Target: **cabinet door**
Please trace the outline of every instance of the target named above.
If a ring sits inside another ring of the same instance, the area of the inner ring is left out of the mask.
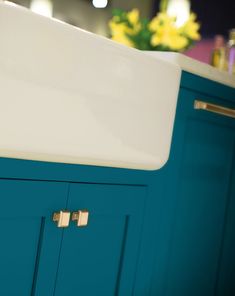
[[[12,180],[0,180],[0,196],[1,200],[0,221],[0,294],[7,296],[27,296],[38,295],[49,296],[53,295],[56,272],[58,265],[59,250],[62,237],[62,230],[56,227],[51,218],[54,211],[65,208],[67,199],[68,185],[60,183],[34,181]]]
[[[235,124],[233,119],[206,111],[194,109],[194,100],[197,99],[225,106],[230,104],[225,101],[215,100],[211,98],[185,90],[181,90],[177,116],[173,146],[169,166],[178,165],[178,183],[167,192],[176,200],[174,217],[172,221],[172,228],[171,243],[168,261],[168,267],[165,285],[165,295],[172,296],[214,296],[216,289],[219,271],[228,201],[230,197],[231,180],[235,147]]]
[[[132,291],[135,279],[135,273],[138,261],[138,255],[141,237],[144,210],[146,194],[146,188],[141,186],[104,185],[98,184],[71,184],[69,197],[68,208],[74,211],[85,209],[89,210],[89,221],[86,227],[77,227],[74,222],[69,231],[64,233],[57,279],[55,296],[62,296],[73,295],[100,296],[122,295],[125,296],[132,295]]]
[[[225,223],[224,239],[222,249],[221,259],[221,263],[219,273],[218,283],[217,296],[235,296],[235,156],[234,154],[233,171],[231,182],[231,187],[229,192],[230,198],[227,209],[227,215]]]

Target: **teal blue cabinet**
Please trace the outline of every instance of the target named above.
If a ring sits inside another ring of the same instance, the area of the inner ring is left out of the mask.
[[[224,231],[224,239],[222,245],[221,259],[220,266],[218,273],[217,294],[219,296],[231,296],[235,295],[235,156],[233,162],[233,170],[230,181],[230,187],[228,192],[229,198],[226,211],[226,217]]]
[[[0,224],[1,241],[0,248],[0,286],[4,296],[51,295],[63,296],[72,295],[100,295],[104,296],[119,295],[131,295],[134,288],[136,265],[137,267],[145,211],[146,195],[146,186],[138,186],[89,184],[12,180],[0,180],[1,205]],[[89,210],[89,219],[87,227],[78,227],[72,220],[68,228],[59,228],[52,220],[53,213],[64,209],[72,213],[84,209]]]
[[[164,226],[168,235],[166,239],[159,235],[160,244],[166,245],[166,253],[157,248],[157,256],[151,295],[182,296],[195,296],[234,295],[235,271],[235,237],[234,233],[235,229],[234,215],[235,211],[234,169],[235,145],[235,119],[203,110],[194,109],[195,99],[225,107],[235,108],[235,96],[229,97],[231,100],[225,98],[207,94],[204,88],[205,93],[181,87],[175,125],[174,136],[170,160],[162,172],[166,181],[171,182],[171,186],[166,187],[164,194],[167,202],[172,204],[168,211],[168,220]],[[195,84],[194,89],[202,90],[200,84]],[[160,254],[165,257],[160,259]]]
[[[3,296],[15,296],[42,295],[46,296],[53,295],[60,250],[60,246],[62,237],[62,230],[55,227],[51,220],[51,216],[53,211],[65,208],[67,199],[68,185],[64,183],[16,180],[0,180],[0,193],[1,201],[0,224],[0,232],[1,236],[0,241],[0,294]]]
[[[69,228],[64,230],[55,293],[56,296],[76,295],[84,295],[88,296],[97,295],[107,296],[116,295],[121,295],[125,296],[132,295],[132,291],[134,287],[136,266],[138,262],[138,257],[141,239],[146,197],[146,188],[143,186],[123,186],[119,185],[85,184],[71,184],[68,204],[68,208],[72,211],[76,211],[80,209],[87,209],[89,212],[89,221],[87,227],[77,227],[74,222]]]

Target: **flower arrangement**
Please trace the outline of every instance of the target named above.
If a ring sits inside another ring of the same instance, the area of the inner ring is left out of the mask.
[[[192,46],[195,41],[200,40],[199,30],[200,26],[198,22],[196,22],[196,15],[191,12],[189,19],[184,24],[179,27],[176,24],[176,17],[169,16],[164,8],[151,20],[140,18],[140,14],[138,9],[134,9],[129,12],[126,12],[120,9],[115,9],[113,12],[113,16],[109,24],[111,39],[131,47],[134,47],[141,50],[149,50],[172,51],[181,52]]]

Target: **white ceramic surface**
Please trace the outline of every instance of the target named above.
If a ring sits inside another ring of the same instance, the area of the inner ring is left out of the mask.
[[[0,3],[0,114],[0,156],[36,160],[152,170],[161,168],[167,160],[169,153],[181,72],[177,65],[151,57],[139,51],[131,49],[106,39],[52,19],[37,15],[26,9],[15,5]]]
[[[181,70],[183,70],[211,80],[235,88],[235,75],[230,75],[229,73],[225,71],[221,71],[209,65],[188,57],[182,54],[170,52],[152,52],[150,51],[146,53],[157,58],[157,59],[161,58],[160,59],[172,62],[180,66]]]

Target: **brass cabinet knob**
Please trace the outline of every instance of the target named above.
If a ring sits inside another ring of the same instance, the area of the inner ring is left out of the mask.
[[[82,227],[87,226],[88,223],[89,213],[87,210],[78,210],[77,212],[73,212],[72,215],[72,221],[77,221],[77,223],[76,223],[78,227]]]
[[[67,211],[59,211],[61,212],[57,212],[53,214],[53,221],[56,222],[57,222],[57,227],[65,228],[69,226],[70,218],[71,213]]]

